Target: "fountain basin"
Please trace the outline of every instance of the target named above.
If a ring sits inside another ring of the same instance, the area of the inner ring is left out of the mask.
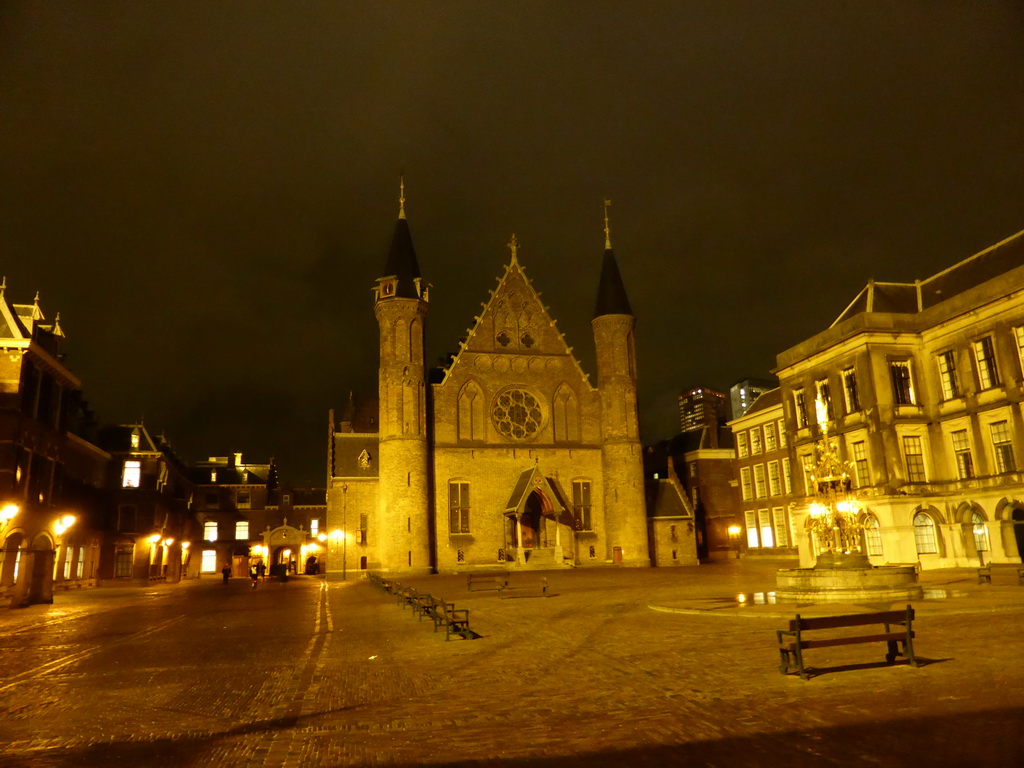
[[[883,602],[888,600],[919,599],[923,596],[915,566],[823,567],[778,570],[776,577],[776,597],[781,600],[803,602],[845,602],[854,601]]]

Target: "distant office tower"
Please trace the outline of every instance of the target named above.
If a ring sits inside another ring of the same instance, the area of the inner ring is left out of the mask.
[[[679,395],[680,428],[684,432],[700,430],[706,427],[715,427],[727,419],[727,398],[724,393],[705,387],[697,387],[684,392]]]
[[[778,383],[763,379],[748,378],[739,381],[730,388],[731,418],[736,419],[742,416],[758,397],[762,394],[778,387]]]

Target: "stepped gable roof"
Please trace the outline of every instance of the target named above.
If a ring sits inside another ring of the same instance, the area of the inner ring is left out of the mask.
[[[402,216],[396,222],[385,268],[385,276],[394,276],[397,281],[395,296],[402,298],[419,298],[415,281],[421,277],[420,270],[407,220]]]
[[[1024,230],[928,278],[911,283],[898,283],[870,281],[832,324],[832,327],[856,315],[863,313],[916,314],[979,285],[1024,265]]]
[[[613,314],[633,315],[613,250],[609,247],[605,249],[602,265],[594,317]]]

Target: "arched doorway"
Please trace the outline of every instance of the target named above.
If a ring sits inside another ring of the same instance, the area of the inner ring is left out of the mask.
[[[1012,513],[1012,517],[1014,534],[1017,546],[1018,557],[1024,562],[1024,510],[1019,508],[1015,508]]]
[[[521,545],[523,549],[532,549],[546,545],[542,540],[542,532],[544,528],[543,516],[544,512],[544,500],[536,490],[528,498],[520,522],[522,541]]]

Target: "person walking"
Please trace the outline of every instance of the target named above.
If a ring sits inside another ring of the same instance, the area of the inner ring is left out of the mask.
[[[223,584],[228,584],[231,573],[231,564],[226,563],[221,570],[223,578]]]
[[[250,568],[251,588],[256,589],[259,579],[259,575],[258,566],[255,565]]]

